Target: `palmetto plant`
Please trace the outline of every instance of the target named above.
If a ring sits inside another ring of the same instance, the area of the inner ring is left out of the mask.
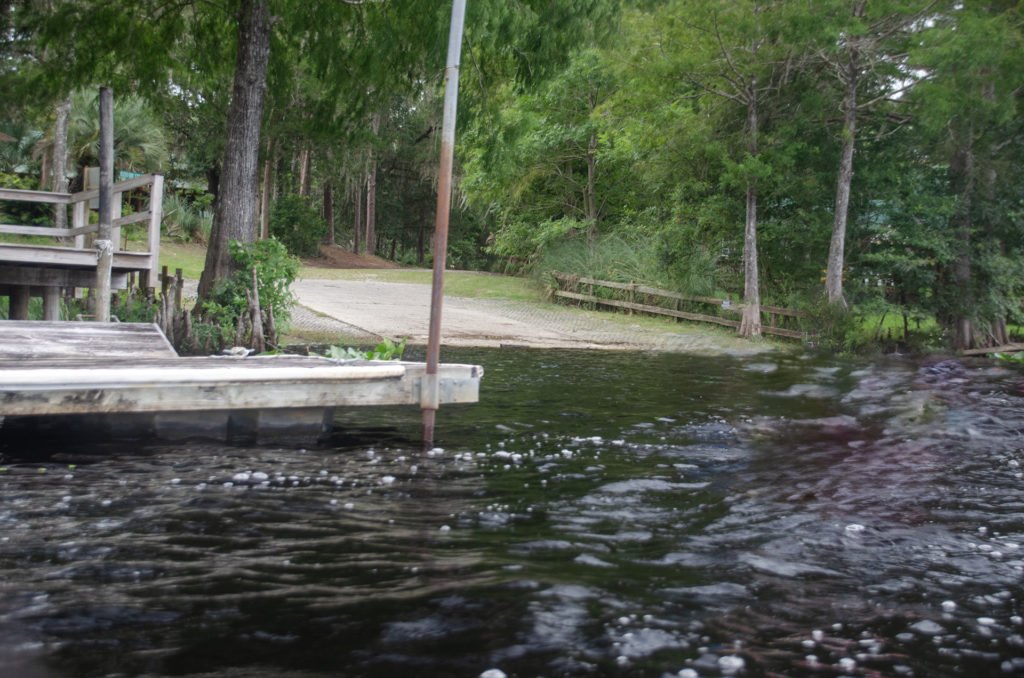
[[[132,95],[115,97],[114,110],[115,169],[141,172],[159,170],[166,164],[168,156],[168,140],[162,122],[142,98]],[[76,167],[80,176],[83,167],[98,165],[99,124],[98,101],[98,90],[80,91],[73,94],[68,131],[69,167]],[[53,134],[50,128],[44,136],[40,134],[33,148],[33,155],[37,160],[52,152]]]
[[[130,95],[115,98],[114,109],[114,129],[115,163],[117,168],[132,171],[159,170],[168,158],[168,142],[162,122],[140,97]],[[72,112],[69,128],[69,153],[79,167],[97,163],[99,138],[98,91],[78,92],[72,98]]]
[[[0,128],[0,172],[20,174],[28,174],[38,171],[39,164],[35,153],[35,149],[43,137],[43,133],[26,122],[22,121],[5,124]]]

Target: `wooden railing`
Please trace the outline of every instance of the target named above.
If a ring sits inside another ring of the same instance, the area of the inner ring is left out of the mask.
[[[156,281],[159,270],[160,225],[162,217],[163,175],[150,174],[112,184],[112,219],[111,237],[115,252],[120,251],[121,228],[135,224],[147,223],[146,251],[132,254],[144,255],[135,259],[133,264],[127,267],[140,271],[140,286],[148,287],[151,281]],[[72,247],[55,243],[61,250],[84,251],[87,245],[86,236],[98,232],[99,224],[88,224],[88,214],[89,202],[99,197],[98,189],[74,193],[63,193],[0,188],[0,200],[72,206],[71,227],[62,229],[50,227],[0,224],[0,233],[58,238],[75,238]],[[122,216],[123,195],[131,191],[149,186],[149,208],[126,216]],[[60,264],[64,262],[59,256],[41,257],[39,264]]]
[[[737,329],[741,322],[734,317],[742,313],[743,305],[727,299],[684,294],[634,283],[621,283],[555,272],[551,275],[557,286],[552,290],[553,297],[621,309],[631,313],[636,312],[666,316],[684,320],[716,324]],[[799,321],[811,319],[810,314],[804,311],[766,305],[761,305],[763,333],[789,338],[805,340],[814,336],[799,328]],[[683,309],[703,306],[713,306],[715,315]],[[602,288],[608,292],[599,295],[596,288]]]

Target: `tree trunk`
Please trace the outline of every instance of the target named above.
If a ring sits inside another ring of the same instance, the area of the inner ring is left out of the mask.
[[[69,96],[59,103],[56,110],[56,120],[54,130],[54,139],[52,169],[53,178],[52,190],[59,193],[67,191],[68,187],[67,179],[68,127],[71,105],[71,100]],[[59,229],[67,229],[67,205],[55,205],[55,215],[54,226]]]
[[[853,164],[856,142],[857,108],[857,87],[860,69],[857,49],[852,47],[846,75],[846,90],[843,103],[844,121],[842,136],[842,147],[834,208],[834,221],[826,274],[826,296],[829,304],[846,308],[846,303],[843,291],[843,271],[845,263],[845,244],[853,170]]]
[[[746,214],[743,255],[744,271],[744,306],[738,335],[745,337],[761,337],[761,323],[757,242],[757,202],[758,196],[756,178],[750,178],[747,183],[746,196]],[[747,98],[748,151],[752,158],[758,156],[758,116],[756,80],[753,80]]]
[[[425,240],[426,222],[429,217],[421,211],[419,222],[417,237],[417,263],[421,265],[425,262]]]
[[[220,184],[220,180],[221,174],[219,165],[207,168],[205,172],[207,180],[207,190],[213,197],[213,205],[215,210],[219,200]]]
[[[327,227],[327,231],[325,237],[325,242],[330,245],[335,245],[335,231],[334,210],[332,185],[330,181],[325,181],[323,188],[323,207],[324,217]]]
[[[738,335],[745,337],[756,337],[761,335],[761,319],[758,271],[757,232],[757,185],[752,181],[747,185],[746,198],[746,218],[743,257],[744,267],[744,306]]]
[[[40,160],[40,169],[39,190],[45,190],[47,186],[52,184],[51,166],[52,156],[44,153]]]
[[[377,183],[377,160],[375,151],[371,149],[367,185],[365,233],[366,253],[372,256],[376,253],[376,205]],[[378,134],[381,122],[381,117],[379,113],[373,116],[371,123],[371,130],[376,138]]]
[[[365,226],[365,240],[366,252],[371,256],[375,254],[376,236],[376,199],[377,169],[376,160],[372,160],[371,167],[367,179],[366,209]]]
[[[199,299],[208,299],[216,282],[227,278],[236,270],[229,248],[230,241],[253,242],[258,234],[257,214],[260,134],[270,47],[271,25],[267,0],[240,0],[237,54],[228,118],[227,139],[224,153],[223,170],[205,265],[199,284]]]
[[[585,191],[585,217],[588,224],[587,231],[588,238],[591,242],[596,237],[598,214],[596,196],[596,163],[597,137],[596,133],[592,132],[589,139],[586,157],[587,169],[587,179]]]
[[[363,209],[363,188],[361,180],[354,188],[354,216],[353,239],[353,252],[358,255],[361,251],[361,239],[363,224],[362,225]]]
[[[980,339],[976,331],[972,312],[975,307],[973,284],[973,274],[971,233],[973,226],[972,214],[974,205],[975,179],[975,156],[970,140],[972,133],[965,145],[956,151],[951,166],[952,179],[959,187],[960,204],[953,218],[957,236],[957,257],[953,267],[953,279],[958,298],[953,310],[952,323],[954,335],[954,349],[963,350],[976,347],[976,342]]]
[[[299,164],[299,195],[303,197],[309,197],[310,193],[311,171],[311,150],[305,147],[300,153]]]
[[[274,144],[273,139],[268,139],[263,169],[262,188],[260,207],[261,220],[260,223],[260,238],[265,239],[269,238],[270,207],[273,187]]]

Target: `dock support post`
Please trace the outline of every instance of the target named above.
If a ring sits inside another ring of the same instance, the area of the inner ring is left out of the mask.
[[[110,322],[111,285],[111,270],[113,259],[114,246],[111,240],[113,213],[112,197],[113,153],[113,111],[112,90],[107,87],[100,87],[100,94],[99,193],[99,219],[97,239],[95,244],[98,252],[95,290],[95,319],[99,322]]]
[[[43,319],[46,321],[60,321],[60,306],[61,288],[54,286],[48,286],[43,289]]]
[[[429,329],[425,376],[421,383],[422,431],[424,447],[433,446],[436,413],[439,403],[438,365],[440,358],[441,322],[443,295],[443,279],[446,262],[451,195],[452,189],[451,185],[458,93],[459,68],[465,11],[465,0],[453,0],[445,78],[445,94],[443,114],[434,247],[434,261]]]
[[[15,285],[11,287],[9,301],[9,318],[13,320],[28,320],[30,292],[30,287],[27,285]]]

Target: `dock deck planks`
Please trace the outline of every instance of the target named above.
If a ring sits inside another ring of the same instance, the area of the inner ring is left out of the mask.
[[[424,363],[389,361],[336,361],[325,358],[300,356],[208,357],[178,357],[155,325],[123,323],[57,323],[0,321],[0,417],[259,410],[278,410],[383,405],[420,405]],[[446,364],[439,367],[441,403],[477,403],[483,370],[479,366]]]
[[[26,361],[34,362],[45,360],[68,359],[78,360],[119,359],[122,366],[137,364],[137,360],[151,358],[178,358],[177,354],[157,326],[150,323],[112,323],[108,324],[79,322],[13,321],[0,321],[0,363],[4,364],[5,369],[13,363],[23,368]]]

